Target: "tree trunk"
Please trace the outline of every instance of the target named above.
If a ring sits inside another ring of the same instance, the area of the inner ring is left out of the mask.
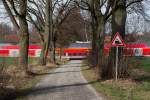
[[[54,44],[53,40],[52,42],[51,40],[50,53],[50,59],[51,63],[55,64],[55,51],[54,48],[55,50]]]
[[[101,2],[98,0],[92,0],[92,9],[93,7],[92,14],[92,21],[94,25],[93,28],[93,32],[95,32],[93,35],[93,42],[92,40],[93,44],[93,48],[95,55],[96,53],[95,58],[96,62],[97,74],[98,76],[97,77],[98,79],[102,77],[101,76],[103,69],[102,71],[103,67],[103,58],[104,60],[103,56],[104,58],[103,54],[104,42],[105,35],[104,31],[105,25],[105,20],[103,15],[99,10],[100,7],[99,6]]]
[[[60,56],[59,54],[60,58],[59,56],[61,62],[62,60],[62,56],[64,56],[63,51],[63,49],[64,48],[60,47],[60,53],[59,51]]]
[[[28,65],[28,51],[29,41],[28,26],[26,20],[26,19],[19,18],[20,28],[19,32],[20,34],[20,66],[22,66],[27,69]]]
[[[56,41],[54,36],[53,42],[54,46],[53,53],[53,59],[55,65],[56,63],[56,55],[55,51],[56,47]]]
[[[44,53],[46,50],[46,43],[44,42],[43,41],[42,46],[40,57],[39,64],[43,66],[46,65],[46,57],[48,57],[44,55]]]
[[[28,53],[29,39],[28,24],[26,19],[27,11],[27,0],[20,0],[18,1],[19,7],[19,12],[17,11],[15,7],[14,8],[12,2],[10,1],[8,1],[12,3],[9,4],[11,5],[13,10],[17,17],[19,22],[19,26],[11,10],[6,1],[7,0],[2,0],[2,1],[7,12],[10,18],[10,19],[17,30],[19,34],[18,34],[20,38],[20,45],[19,43],[20,47],[19,64],[20,68],[27,72],[28,72]]]
[[[53,0],[51,0],[50,5],[50,9],[51,7],[50,12],[50,59],[53,64],[57,63],[55,61],[55,45],[54,34],[53,21],[53,12],[52,7],[53,9],[52,1]]]
[[[97,66],[98,70],[97,69],[98,73],[98,78],[102,78],[103,68],[104,70],[103,66],[104,68],[103,63],[104,65],[104,52],[103,54],[104,43],[105,33],[104,32],[105,22],[103,21],[105,21],[103,16],[99,17],[98,23],[99,21],[98,26],[98,33],[99,33],[97,37],[97,45],[98,49],[97,47],[98,53],[98,62]]]
[[[52,1],[50,0],[46,0],[45,13],[46,11],[46,16],[45,20],[46,18],[45,27],[45,31],[44,40],[43,47],[41,51],[41,58],[40,56],[41,60],[41,65],[46,65],[47,60],[47,56],[50,45],[50,35],[51,37],[50,33],[51,35],[50,28],[50,10],[51,10],[50,6]]]
[[[105,25],[105,21],[104,17],[100,11],[99,10],[100,1],[98,0],[91,0],[90,5],[91,3],[91,9],[92,25],[93,36],[92,41],[92,58],[93,56],[92,62],[94,62],[93,65],[96,66],[97,76],[98,79],[101,78],[102,74],[101,76],[103,69],[102,71],[103,67],[103,62],[104,58],[102,57],[104,57],[103,53],[104,43],[105,34],[104,31]]]
[[[125,30],[126,14],[126,1],[122,0],[121,0],[117,3],[116,8],[112,13],[112,40],[114,36],[117,32],[119,32],[123,39],[124,39],[125,35]],[[115,62],[116,58],[115,60],[116,53],[116,49],[117,48],[113,47],[112,46],[111,51],[109,56],[109,60],[106,73],[105,74],[105,78],[113,78],[115,75]],[[122,55],[122,50],[123,50],[121,46],[119,49],[119,55],[118,53],[119,57],[119,62],[121,61],[123,57],[122,58],[123,53]],[[119,76],[121,75],[123,70],[120,70],[119,73],[118,77]],[[117,65],[120,67],[122,66]]]
[[[26,69],[27,72],[28,68],[28,52],[29,40],[28,25],[26,19],[27,5],[27,0],[21,0],[19,1],[20,7],[19,5],[20,9],[19,21],[20,27],[19,31],[20,37],[20,57],[19,62],[21,63],[18,65]]]
[[[92,57],[91,61],[92,67],[96,67],[98,63],[98,51],[96,45],[97,47],[96,42],[96,40],[98,32],[98,23],[96,19],[97,19],[97,16],[95,14],[95,4],[94,0],[92,0],[90,1],[91,11],[90,9],[92,22],[91,24],[92,30]]]
[[[98,51],[96,45],[96,39],[97,35],[96,32],[97,34],[97,29],[94,22],[94,20],[93,18],[92,25],[92,31],[93,29],[92,33],[93,31],[92,36],[92,58],[93,56],[92,62],[92,66],[95,67],[98,63]]]

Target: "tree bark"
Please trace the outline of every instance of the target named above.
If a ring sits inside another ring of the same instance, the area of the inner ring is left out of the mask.
[[[112,40],[114,36],[118,31],[124,40],[125,34],[125,30],[126,14],[126,1],[122,0],[120,0],[116,5],[115,9],[112,13],[112,38],[111,36]],[[112,47],[111,50],[109,57],[109,63],[108,61],[107,71],[106,71],[104,76],[106,77],[104,78],[111,78],[115,77],[115,62],[116,58],[115,60],[116,52],[116,48],[114,47]],[[119,49],[119,62],[121,61],[123,57],[122,54],[123,56],[122,52],[123,48],[121,46]],[[122,73],[123,72],[125,74],[123,70],[123,69],[121,70],[117,70],[119,71],[119,75],[118,75],[119,77]],[[118,65],[120,67],[119,69],[122,67]]]
[[[50,4],[50,9],[51,7],[50,12],[50,57],[51,63],[55,64],[56,63],[55,60],[55,46],[54,33],[53,20],[53,12],[52,7],[53,9],[52,0],[49,1],[51,1]]]
[[[28,53],[29,39],[28,24],[26,19],[27,11],[27,0],[20,0],[18,1],[19,7],[19,13],[16,9],[14,5],[14,1],[9,1],[10,5],[11,5],[12,9],[17,16],[18,17],[19,25],[18,24],[9,6],[6,1],[7,0],[2,0],[2,1],[7,12],[10,18],[10,19],[17,30],[19,32],[17,32],[20,38],[20,45],[19,43],[20,47],[19,64],[20,68],[26,71],[27,73],[28,71]]]
[[[19,23],[20,27],[19,31],[20,39],[20,59],[19,60],[20,64],[19,65],[26,69],[27,72],[28,70],[28,53],[29,39],[28,26],[26,18],[27,10],[27,0],[21,0],[19,1],[20,7],[19,5],[20,9],[19,14],[20,12],[19,19]]]
[[[93,57],[94,59],[92,60],[95,60],[95,64],[97,72],[97,78],[101,78],[101,75],[103,67],[103,58],[104,60],[103,56],[104,57],[103,53],[104,43],[105,34],[104,32],[105,22],[105,18],[99,10],[100,1],[98,0],[92,0],[91,3],[91,7],[92,23],[92,28],[94,33],[93,34],[92,45]]]
[[[44,41],[43,46],[41,53],[41,65],[46,65],[47,56],[50,45],[50,10],[51,10],[50,6],[51,0],[46,0],[46,4],[45,9],[46,14],[45,18],[46,16],[45,20],[46,18],[45,25],[45,32],[43,33],[45,33],[44,37]]]
[[[20,28],[12,12],[11,11],[11,10],[8,5],[6,1],[7,0],[2,0],[4,6],[6,10],[8,15],[10,18],[10,19],[14,26],[16,30],[20,30],[18,29]]]
[[[46,43],[44,42],[42,43],[42,47],[41,51],[39,64],[43,66],[46,65],[46,59],[48,57],[44,55],[44,53],[46,49]]]
[[[95,14],[95,4],[94,0],[91,0],[90,3],[91,10],[90,8],[90,10],[92,22],[91,21],[92,33],[92,60],[91,58],[92,62],[91,60],[92,67],[96,67],[98,63],[98,51],[96,43],[96,41],[98,30],[98,25],[97,16]]]
[[[99,40],[98,43],[99,41],[98,46],[99,44],[98,51],[98,64],[99,78],[103,78],[103,76],[102,76],[104,72],[105,67],[104,69],[105,66],[104,65],[105,60],[104,49],[104,43],[105,35],[104,31],[105,25],[105,20],[103,16],[101,16],[99,20],[98,32],[100,33],[98,40]]]

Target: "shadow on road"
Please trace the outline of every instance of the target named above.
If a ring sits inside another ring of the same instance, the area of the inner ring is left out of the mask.
[[[19,97],[25,97],[30,94],[35,95],[40,95],[52,92],[53,93],[60,92],[64,90],[64,89],[68,89],[69,87],[73,88],[71,87],[76,87],[89,85],[98,82],[96,81],[91,81],[93,82],[81,83],[74,84],[64,85],[57,86],[43,87],[35,88],[31,90],[31,89],[16,91],[15,91],[11,94],[10,94],[4,99],[2,100],[14,100]]]
[[[91,82],[84,83],[68,84],[64,84],[56,86],[57,85],[52,86],[48,86],[38,87],[31,90],[31,89],[16,90],[11,93],[4,99],[2,100],[14,100],[19,97],[25,97],[30,94],[36,95],[40,95],[48,93],[52,93],[61,92],[65,89],[69,89],[72,88],[76,89],[76,87],[84,86],[95,83],[98,81],[93,81]],[[60,68],[65,69],[67,68],[68,69],[66,72],[65,70],[53,72],[41,73],[40,74],[36,73],[34,74],[36,75],[40,75],[38,76],[42,75],[46,75],[61,74],[66,73],[71,72],[69,73],[79,72],[83,70],[87,70],[90,68],[86,69],[87,68],[80,70],[74,70],[70,69],[70,71],[69,68],[80,67],[85,67],[80,63],[78,63],[74,62],[76,63],[71,63],[67,64],[67,66],[65,65],[58,68],[62,69]],[[7,89],[9,90],[7,91],[13,91],[11,90]]]
[[[41,76],[47,75],[58,74],[68,73],[71,72],[69,73],[76,72],[81,72],[79,71],[64,71],[60,72],[52,72],[46,73],[42,73],[38,74],[40,73],[35,73],[38,77],[38,75]]]

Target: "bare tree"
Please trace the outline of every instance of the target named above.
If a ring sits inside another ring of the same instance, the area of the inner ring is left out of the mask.
[[[20,66],[25,69],[26,69],[27,72],[28,69],[28,51],[29,41],[29,37],[28,26],[26,18],[27,12],[27,0],[18,0],[20,1],[12,0],[2,0],[4,6],[13,24],[18,31],[18,34],[20,38],[20,53],[19,66]],[[17,24],[17,19],[20,22],[18,23]]]
[[[110,55],[109,62],[113,62],[110,64],[111,63],[107,64],[110,66],[105,66],[104,61],[103,54],[105,31],[105,25],[109,18],[110,20],[111,18],[112,26],[112,38],[116,32],[120,32],[123,38],[124,38],[125,34],[125,30],[126,14],[126,8],[130,6],[135,3],[143,1],[141,0],[129,0],[127,4],[127,0],[81,0],[79,1],[77,0],[75,1],[78,6],[80,6],[80,8],[84,10],[88,10],[91,14],[91,19],[93,34],[92,44],[93,58],[96,58],[91,62],[97,61],[95,62],[98,67],[97,67],[99,71],[98,73],[101,74],[102,78],[112,78],[114,73],[113,69],[114,61],[112,56],[111,55],[116,53],[114,52],[112,53],[111,51]]]
[[[143,1],[141,0],[109,0],[111,5],[112,11],[111,9],[112,19],[111,17],[112,23],[112,40],[114,36],[118,31],[124,40],[125,37],[125,29],[127,14],[127,7],[128,7],[135,3]],[[107,66],[105,71],[103,75],[105,78],[113,78],[115,75],[115,66],[114,68],[115,64],[116,60],[115,61],[116,48],[112,47],[111,50],[109,57],[108,65]],[[118,76],[121,77],[125,77],[129,75],[128,71],[128,67],[124,67],[123,64],[123,49],[121,46],[119,49],[119,67],[118,72],[119,72]]]
[[[110,16],[111,12],[110,11],[111,9],[110,8],[111,6],[109,2],[107,1],[109,0],[82,0],[79,2],[80,1],[75,1],[78,6],[82,9],[84,10],[88,10],[90,12],[91,16],[91,20],[92,34],[92,52],[93,58],[92,62],[94,62],[94,66],[97,66],[98,70],[97,68],[98,73],[98,77],[99,79],[101,77],[100,73],[101,74],[103,70],[103,66],[104,58],[103,60],[104,55],[103,50],[104,46],[105,30],[105,25],[107,21],[107,20]]]
[[[69,14],[71,10],[73,7],[70,6],[72,0],[68,0],[64,2],[60,0],[54,0],[51,5],[50,9],[52,9],[50,13],[52,13],[50,19],[51,20],[50,27],[50,29],[51,27],[50,32],[51,30],[49,40],[50,40],[50,44],[49,48],[51,59],[52,62],[55,63],[55,36],[56,38],[55,34],[57,34],[59,26],[62,24]],[[46,2],[42,0],[39,0],[39,2],[37,2],[34,0],[29,0],[29,1],[32,5],[28,7],[29,14],[28,12],[29,23],[30,21],[35,27],[38,31],[40,39],[41,39],[41,43],[43,47],[42,50],[40,62],[43,65],[47,64],[46,63],[46,55],[42,55],[44,54],[46,45],[48,41],[46,40],[47,36],[46,33],[45,32],[44,26],[46,25],[46,11],[43,10],[46,8],[44,8],[46,4]],[[36,18],[37,19],[33,19],[33,17],[31,16],[35,16]],[[32,6],[34,5],[35,7]],[[43,33],[44,33],[45,33],[44,35]]]

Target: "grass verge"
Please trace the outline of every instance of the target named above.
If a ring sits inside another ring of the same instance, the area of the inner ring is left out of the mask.
[[[84,76],[87,80],[87,81],[91,82],[94,81],[94,82],[90,84],[100,93],[106,96],[107,98],[105,99],[112,100],[150,100],[150,76],[147,77],[147,78],[140,76],[137,77],[137,79],[141,79],[141,81],[137,81],[130,79],[123,80],[123,79],[118,80],[118,82],[117,83],[112,80],[100,81],[102,80],[97,81],[96,78],[95,70],[86,65],[82,67],[82,72]]]
[[[135,57],[132,59],[134,61],[131,61],[137,65],[134,67],[145,71],[149,73],[150,73],[150,57],[137,57],[139,58]]]

